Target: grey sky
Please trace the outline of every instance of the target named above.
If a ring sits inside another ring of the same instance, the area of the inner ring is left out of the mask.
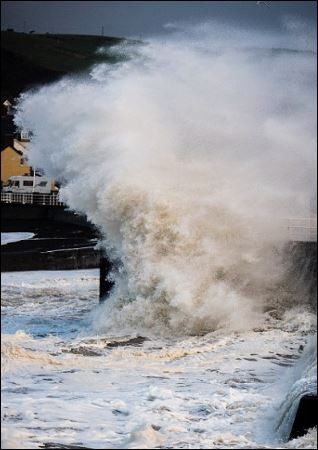
[[[294,16],[312,23],[316,22],[316,2],[310,1],[287,1],[267,2],[269,7],[263,4],[258,6],[256,1],[1,1],[1,29],[13,28],[17,31],[27,31],[34,30],[39,33],[47,32],[56,33],[93,34],[100,34],[104,26],[104,35],[130,37],[142,37],[170,32],[163,26],[167,23],[180,22],[196,22],[204,20],[215,19],[250,27],[276,29],[280,27],[281,21],[284,16]]]

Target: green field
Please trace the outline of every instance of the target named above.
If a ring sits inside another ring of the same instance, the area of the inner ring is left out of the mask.
[[[32,34],[20,33],[9,31],[1,31],[2,45],[1,44],[2,79],[2,96],[15,97],[21,92],[31,87],[56,80],[65,74],[86,71],[92,64],[103,61],[116,62],[115,56],[107,53],[102,55],[95,53],[99,47],[104,47],[109,48],[123,41],[123,39],[110,37],[83,35],[37,34]]]

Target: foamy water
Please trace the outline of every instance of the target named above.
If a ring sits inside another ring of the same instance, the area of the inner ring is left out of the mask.
[[[91,314],[103,311],[98,305],[98,272],[94,270],[79,271],[2,273],[2,448],[38,448],[45,443],[81,445],[94,448],[316,448],[316,432],[312,431],[305,436],[285,444],[281,442],[290,428],[292,419],[283,420],[285,414],[284,403],[298,379],[298,391],[315,391],[315,368],[308,371],[308,355],[312,354],[315,337],[315,315],[305,308],[289,311],[279,320],[267,313],[262,328],[244,332],[214,332],[201,336],[157,337],[150,333],[142,336],[97,334],[92,329]]]
[[[67,79],[21,96],[15,123],[32,131],[30,162],[62,182],[61,195],[70,208],[87,215],[103,234],[100,244],[111,260],[113,288],[104,304],[98,307],[96,272],[56,274],[57,281],[44,273],[42,281],[27,273],[21,280],[7,273],[4,283],[5,308],[4,371],[6,405],[4,438],[10,446],[25,443],[35,447],[47,442],[77,444],[99,448],[286,448],[313,448],[316,444],[314,431],[288,444],[281,443],[288,435],[292,420],[285,407],[296,403],[287,396],[292,392],[315,388],[310,345],[316,326],[307,296],[298,289],[296,295],[286,276],[286,231],[283,226],[287,217],[308,217],[310,200],[316,189],[316,77],[314,33],[307,27],[299,31],[288,29],[277,35],[205,24],[164,39],[155,39],[144,45],[124,45],[112,50],[124,59],[113,66],[102,64],[91,69],[90,75]]]

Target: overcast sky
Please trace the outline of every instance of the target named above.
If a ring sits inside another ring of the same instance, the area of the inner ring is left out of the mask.
[[[13,28],[17,31],[28,31],[33,30],[38,33],[48,32],[55,33],[94,34],[101,35],[103,26],[104,35],[128,37],[144,37],[157,34],[169,33],[169,29],[163,26],[168,23],[183,22],[198,22],[203,20],[216,19],[245,26],[259,28],[276,29],[280,27],[282,20],[285,16],[294,16],[306,21],[314,23],[316,19],[316,2],[308,1],[290,1],[266,2],[259,5],[254,1],[1,1],[1,29]]]

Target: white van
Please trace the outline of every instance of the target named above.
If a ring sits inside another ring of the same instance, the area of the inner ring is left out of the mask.
[[[43,176],[11,176],[9,178],[9,182],[7,186],[3,187],[2,192],[19,193],[37,193],[46,194],[57,193],[58,189],[55,185],[53,180],[47,177]]]

